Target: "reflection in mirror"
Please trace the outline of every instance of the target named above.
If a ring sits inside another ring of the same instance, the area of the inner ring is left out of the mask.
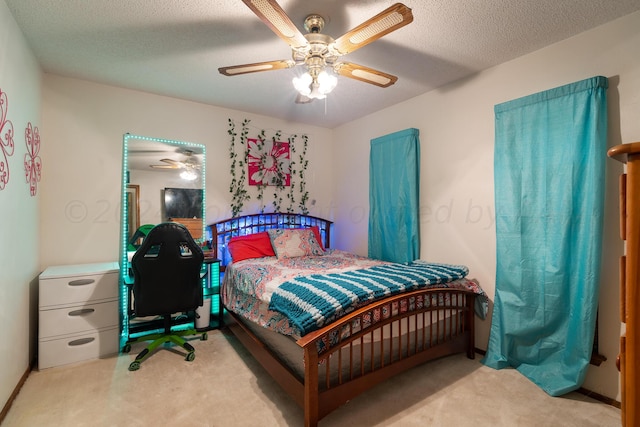
[[[125,281],[129,274],[128,264],[136,249],[151,228],[158,223],[172,221],[182,223],[190,232],[195,241],[202,244],[204,239],[205,185],[205,146],[200,144],[125,134],[123,144],[122,190],[121,207],[121,239],[120,252],[121,280]],[[128,313],[128,298],[126,286],[122,286],[122,314],[126,317]],[[129,321],[124,321],[121,339],[126,341],[129,337]]]
[[[125,135],[123,162],[123,186],[135,185],[138,189],[138,200],[139,222],[138,227],[173,220],[183,219],[195,239],[202,241],[202,230],[198,230],[197,223],[204,223],[204,145],[130,135]],[[122,227],[127,227],[125,236],[131,238],[138,229],[129,229],[129,224],[136,222],[127,216],[131,209],[123,210],[123,218],[127,218]],[[192,221],[197,218],[201,221]]]
[[[126,218],[128,234],[127,238],[131,242],[136,230],[140,227],[140,212],[139,205],[140,207],[139,194],[139,185],[127,184],[126,189],[126,204],[127,210],[124,218]]]

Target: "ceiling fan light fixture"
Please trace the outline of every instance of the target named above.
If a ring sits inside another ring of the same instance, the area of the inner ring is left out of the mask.
[[[193,169],[190,168],[186,169],[180,173],[180,177],[185,180],[190,181],[196,180],[198,177],[198,175]]]
[[[317,74],[317,70],[313,70],[317,75],[315,78],[307,71],[299,77],[294,77],[292,80],[294,87],[300,94],[311,99],[323,99],[337,86],[337,76],[329,66],[324,69]]]
[[[336,75],[331,71],[328,72],[326,69],[319,73],[317,79],[318,85],[318,91],[325,95],[329,93],[336,87],[337,83],[337,79]]]
[[[294,77],[292,81],[295,89],[301,94],[308,97],[311,91],[311,86],[313,79],[309,73],[306,72],[299,77]]]
[[[395,83],[398,78],[390,74],[360,65],[347,62],[340,62],[339,58],[356,50],[412,22],[413,16],[410,8],[401,3],[396,3],[336,39],[321,32],[326,24],[325,18],[317,14],[308,15],[304,22],[304,28],[309,32],[303,35],[294,24],[279,4],[279,0],[242,0],[270,29],[291,47],[291,60],[271,61],[227,67],[222,67],[218,69],[221,74],[229,76],[295,67],[299,65],[304,66],[305,73],[301,76],[293,78],[292,82],[299,95],[296,99],[296,103],[304,104],[313,99],[322,99],[337,86],[337,75],[350,78],[385,88]]]
[[[311,90],[309,94],[305,96],[311,99],[324,99],[326,98],[326,94],[321,92],[319,89],[319,85],[317,82],[313,82],[311,86]]]

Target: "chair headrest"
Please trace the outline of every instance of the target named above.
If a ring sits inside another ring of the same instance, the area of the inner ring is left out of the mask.
[[[151,229],[141,245],[133,256],[132,263],[135,264],[138,258],[151,255],[155,258],[166,260],[170,258],[185,257],[195,257],[196,260],[204,260],[204,255],[202,250],[196,243],[187,229],[182,225],[178,223],[169,222],[157,225]]]

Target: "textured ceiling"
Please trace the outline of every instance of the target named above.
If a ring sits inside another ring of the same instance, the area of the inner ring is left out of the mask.
[[[327,99],[305,104],[295,104],[296,93],[291,83],[294,71],[289,69],[226,77],[217,72],[218,67],[290,58],[290,48],[239,0],[5,0],[45,72],[134,89],[304,123],[331,128],[437,88],[451,82],[536,50],[640,9],[640,0],[404,0],[413,11],[414,22],[348,55],[344,59],[398,76],[397,84],[385,89],[343,77]],[[301,31],[304,18],[311,13],[321,14],[328,22],[322,32],[336,38],[388,7],[395,1],[359,0],[279,0],[280,4]]]

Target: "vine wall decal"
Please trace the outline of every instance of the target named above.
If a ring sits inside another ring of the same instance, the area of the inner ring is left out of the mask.
[[[231,208],[233,217],[239,216],[246,201],[252,199],[246,188],[247,182],[256,189],[256,198],[260,203],[260,214],[266,211],[265,189],[269,187],[273,188],[271,205],[274,212],[295,213],[296,206],[301,214],[309,214],[306,204],[309,198],[305,180],[305,171],[309,165],[306,158],[308,143],[308,135],[290,135],[286,142],[282,141],[282,132],[278,130],[271,138],[267,138],[265,130],[261,130],[256,138],[248,138],[250,120],[243,120],[239,140],[234,120],[229,119],[229,128],[228,133],[231,138],[229,152],[231,163],[231,178],[230,191],[232,195]],[[285,198],[288,205],[284,207]]]
[[[247,164],[248,152],[245,148],[242,157],[239,157],[236,148],[236,140],[237,134],[235,128],[235,123],[229,118],[229,128],[228,133],[231,138],[229,153],[231,160],[231,174],[232,178],[230,186],[230,191],[232,194],[232,200],[231,204],[232,212],[232,217],[238,216],[241,211],[244,204],[250,197],[245,187],[246,176],[247,172],[245,166]],[[240,147],[246,147],[246,141],[248,133],[248,126],[249,120],[245,119],[242,123],[242,128],[240,138]],[[237,175],[237,170],[240,170],[240,176]]]
[[[2,157],[0,157],[0,190],[3,190],[8,182],[9,182],[10,174],[8,162],[8,157],[12,156],[14,151],[14,130],[12,122],[7,119],[8,103],[7,94],[0,89],[0,146],[2,149]]]
[[[25,141],[27,148],[27,152],[24,157],[24,164],[26,181],[29,185],[31,196],[35,196],[37,192],[37,184],[41,178],[42,161],[39,155],[40,145],[40,136],[38,127],[33,127],[30,121],[25,131]]]

